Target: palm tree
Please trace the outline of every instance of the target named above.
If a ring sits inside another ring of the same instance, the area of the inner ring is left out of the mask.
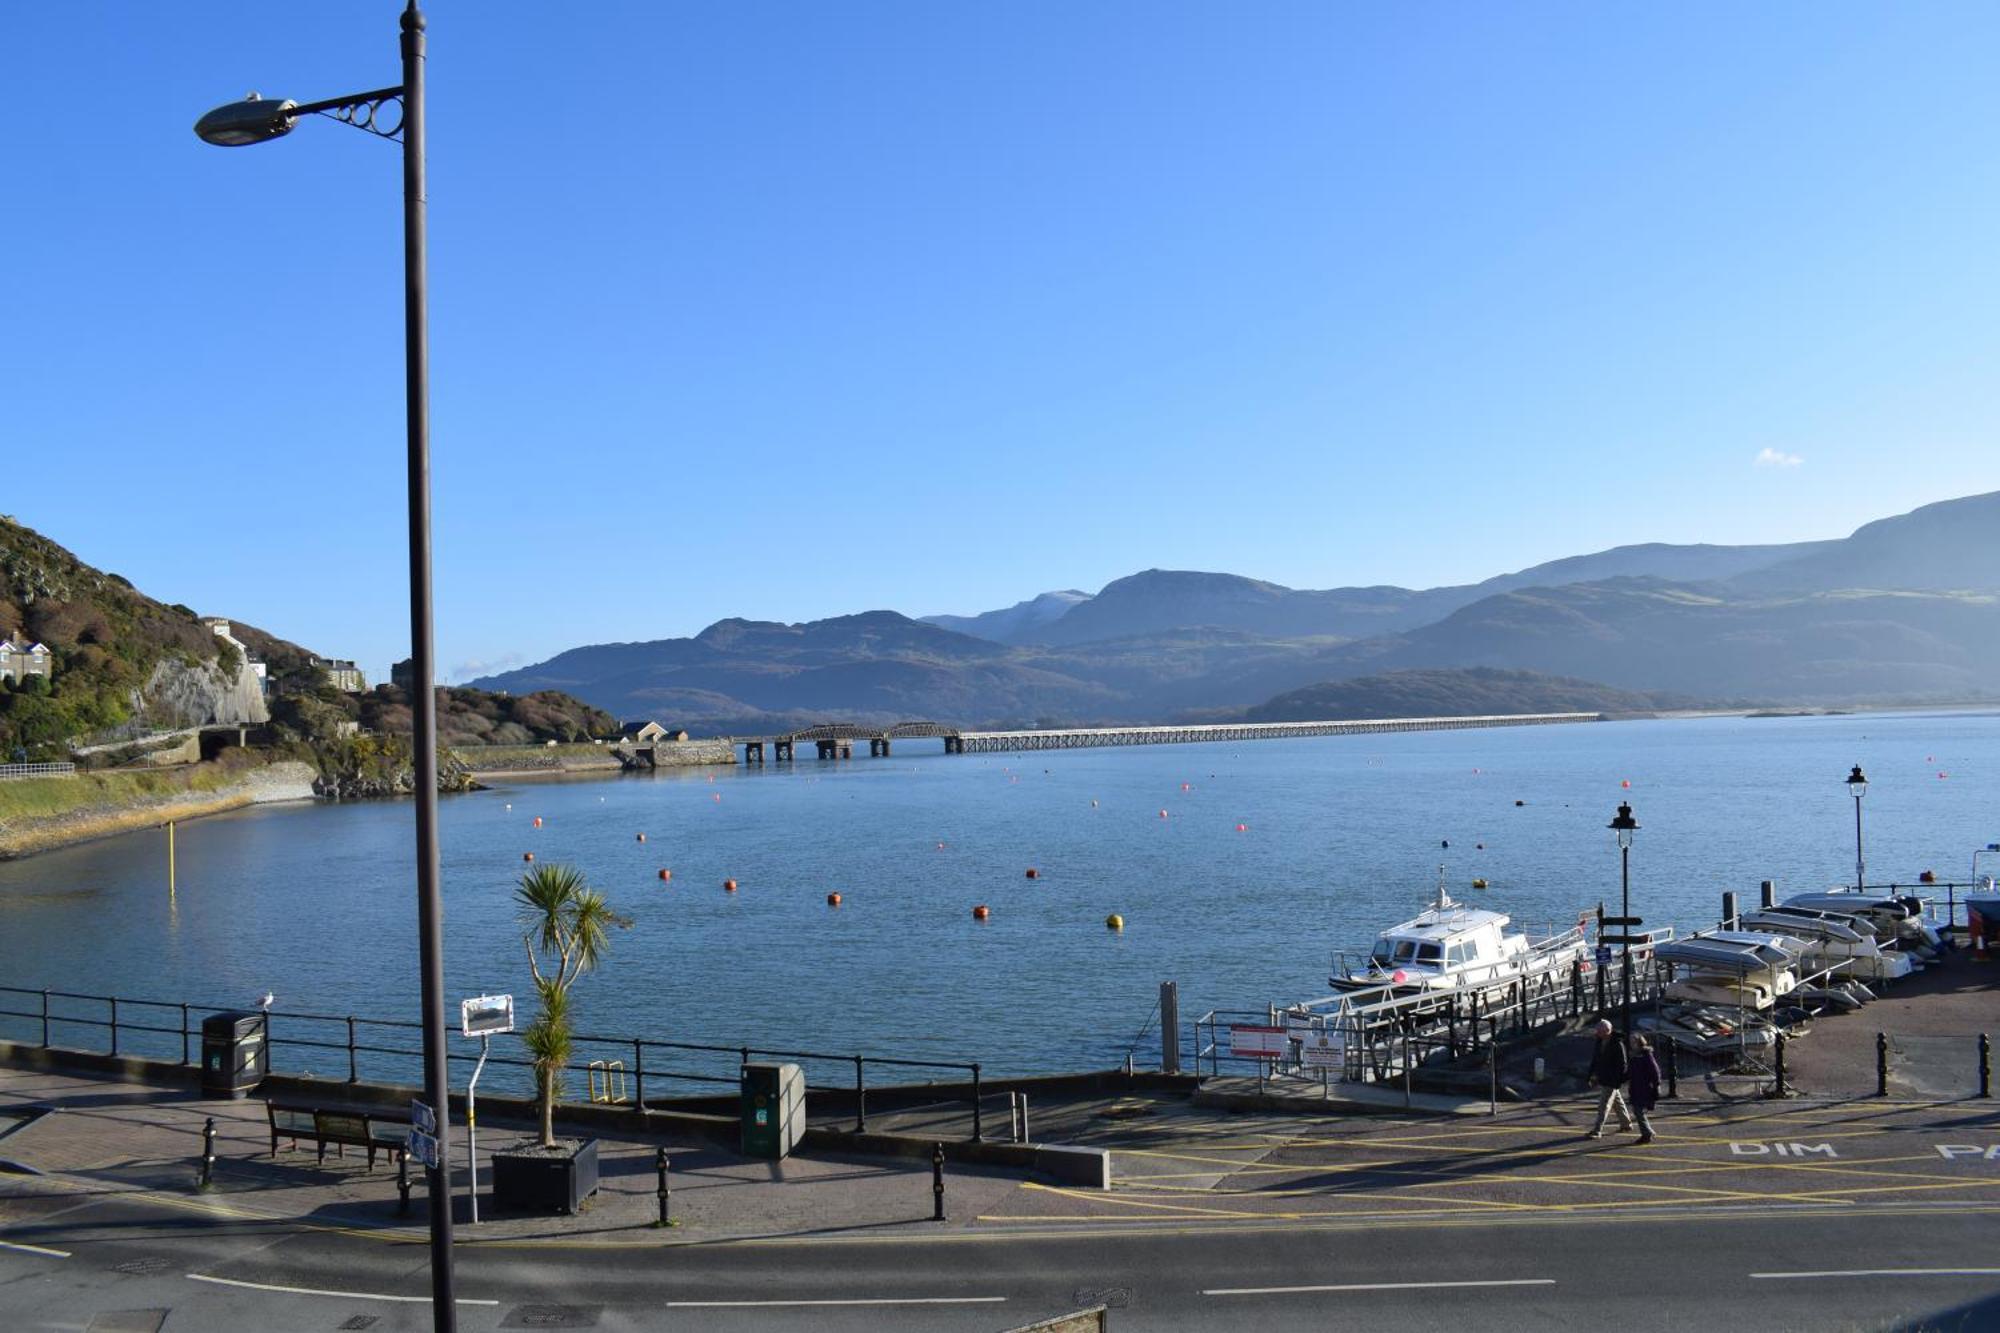
[[[601,962],[609,947],[609,929],[630,927],[632,921],[613,912],[602,893],[589,887],[581,872],[570,866],[549,863],[523,874],[514,895],[541,1010],[522,1036],[535,1070],[541,1122],[541,1147],[554,1148],[553,1110],[571,1054],[572,1034],[568,992],[578,978]]]

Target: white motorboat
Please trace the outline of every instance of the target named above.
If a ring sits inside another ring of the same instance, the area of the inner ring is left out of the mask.
[[[1837,890],[1828,892],[1791,895],[1783,906],[1834,912],[1862,918],[1873,926],[1878,941],[1887,946],[1899,948],[1921,963],[1936,958],[1941,950],[1941,937],[1924,919],[1922,899]]]
[[[1554,972],[1567,977],[1572,967],[1587,957],[1588,949],[1582,926],[1538,938],[1507,930],[1512,919],[1502,912],[1459,905],[1446,893],[1441,876],[1436,900],[1419,915],[1381,932],[1361,966],[1345,966],[1338,957],[1328,982],[1341,992],[1381,991],[1384,998],[1432,992],[1483,993]]]
[[[1838,968],[1842,975],[1876,981],[1894,980],[1910,974],[1913,960],[1905,952],[1883,949],[1870,923],[1853,915],[1794,906],[1767,908],[1741,917],[1738,924],[1746,929],[1773,931],[1800,939],[1808,945],[1804,964],[1809,973]]]

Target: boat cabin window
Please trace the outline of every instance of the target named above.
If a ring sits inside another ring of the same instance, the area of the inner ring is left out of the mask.
[[[1436,941],[1427,941],[1419,945],[1416,954],[1416,962],[1437,964],[1443,960],[1443,946]]]
[[[1415,956],[1417,942],[1405,939],[1378,939],[1371,953],[1371,959],[1380,964],[1397,963],[1409,963]]]
[[[1462,966],[1468,961],[1467,946],[1462,943],[1454,943],[1447,948],[1447,962],[1449,966],[1456,967]]]

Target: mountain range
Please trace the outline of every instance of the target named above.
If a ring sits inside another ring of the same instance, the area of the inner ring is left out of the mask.
[[[1971,701],[2000,697],[2000,492],[1942,502],[1867,524],[1845,539],[1774,545],[1631,545],[1561,559],[1471,584],[1418,590],[1386,585],[1305,591],[1234,574],[1151,570],[1115,580],[1094,595],[1055,591],[980,615],[913,618],[885,609],[801,624],[723,620],[691,638],[576,647],[544,662],[471,682],[516,693],[557,688],[627,717],[654,717],[699,730],[754,732],[833,718],[882,722],[924,717],[968,726],[1077,724],[1241,715],[1292,690],[1396,672],[1485,668],[1534,673],[1639,696],[1797,704]]]

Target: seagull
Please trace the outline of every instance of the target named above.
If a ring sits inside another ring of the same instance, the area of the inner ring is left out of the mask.
[[[267,990],[258,1001],[260,1008],[264,1011],[268,1012],[271,1007],[275,1002],[275,995]]]

